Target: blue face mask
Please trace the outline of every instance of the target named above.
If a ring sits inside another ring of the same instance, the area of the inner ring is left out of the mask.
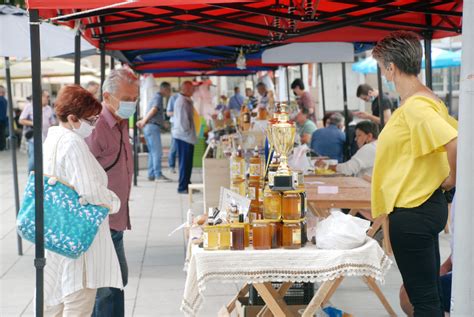
[[[388,88],[388,91],[396,91],[396,89],[395,85],[393,81],[388,81],[385,76],[382,76],[382,80],[384,85]]]
[[[118,110],[116,111],[116,115],[121,118],[123,119],[127,119],[131,117],[135,113],[136,109],[136,102],[134,101],[120,101]]]

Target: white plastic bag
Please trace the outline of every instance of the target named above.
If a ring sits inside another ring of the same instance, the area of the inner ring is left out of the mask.
[[[289,166],[292,170],[301,171],[305,174],[307,174],[309,170],[313,169],[311,162],[306,155],[310,150],[306,144],[305,144],[295,147],[293,153],[293,154],[289,156],[288,163]]]
[[[316,229],[316,246],[321,249],[329,249],[344,250],[357,248],[365,243],[367,238],[366,233],[370,226],[370,222],[366,220],[348,215],[345,214],[339,211],[332,211],[330,216],[322,221],[318,222]]]

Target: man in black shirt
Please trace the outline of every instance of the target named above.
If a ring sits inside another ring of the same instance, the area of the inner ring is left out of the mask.
[[[362,111],[354,112],[354,115],[362,119],[367,119],[377,124],[381,124],[379,106],[378,100],[379,92],[378,90],[374,89],[368,84],[363,84],[358,86],[356,94],[358,98],[359,98],[366,102],[370,102],[373,104],[371,105],[372,115]],[[382,99],[382,104],[384,123],[386,123],[390,118],[392,113],[393,105],[389,97],[383,94]]]

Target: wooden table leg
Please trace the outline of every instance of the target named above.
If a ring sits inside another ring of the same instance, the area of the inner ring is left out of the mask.
[[[283,299],[276,290],[272,287],[271,283],[255,283],[253,285],[260,295],[268,307],[275,317],[294,317],[293,313],[289,309]]]
[[[237,295],[233,297],[231,301],[225,306],[220,309],[218,313],[218,317],[225,316],[230,316],[230,315],[234,310],[236,306],[236,301],[237,301],[239,297],[243,297],[244,296],[248,293],[249,289],[249,284],[245,284],[240,290]]]
[[[373,277],[365,276],[361,278],[366,282],[369,287],[377,296],[383,305],[390,316],[394,317],[398,316],[397,315],[394,311],[386,298],[377,284]]]
[[[359,211],[356,209],[352,209],[349,211],[349,215],[354,216],[356,216]]]
[[[279,295],[280,295],[283,299],[287,292],[293,284],[292,282],[284,282],[279,288],[277,291]],[[257,317],[272,317],[272,314],[269,308],[268,308],[266,304],[260,311],[257,315]]]
[[[319,288],[317,292],[314,296],[310,303],[308,305],[303,313],[302,317],[313,317],[318,308],[321,308],[321,306],[324,301],[325,300],[335,284],[338,283],[338,280],[343,278],[342,277],[337,279],[324,282]]]
[[[336,281],[332,286],[330,290],[324,299],[321,305],[323,306],[328,302],[335,292],[342,282],[344,278],[345,277],[341,277],[337,279],[336,280]]]

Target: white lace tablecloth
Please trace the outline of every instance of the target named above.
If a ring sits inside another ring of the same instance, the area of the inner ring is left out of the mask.
[[[366,243],[358,248],[350,250],[321,250],[312,245],[296,250],[277,249],[267,250],[259,250],[247,249],[243,251],[205,251],[194,245],[191,258],[188,268],[187,276],[181,310],[188,316],[195,316],[200,308],[204,298],[204,291],[208,282],[217,281],[224,283],[244,282],[249,283],[278,282],[321,282],[334,279],[343,276],[370,276],[383,283],[384,277],[392,263],[374,239],[368,238]]]

